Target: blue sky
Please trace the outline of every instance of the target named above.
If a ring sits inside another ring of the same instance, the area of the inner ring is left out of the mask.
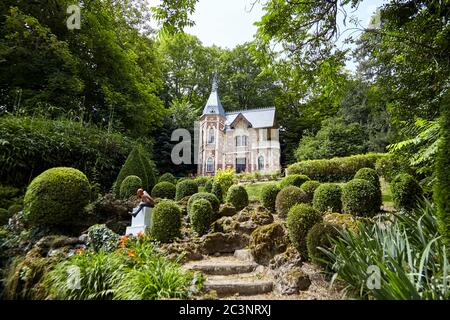
[[[222,47],[232,48],[239,44],[252,40],[257,28],[253,24],[259,20],[264,13],[260,4],[258,2],[252,9],[252,4],[255,0],[200,0],[197,4],[195,13],[192,18],[195,22],[195,26],[184,30],[188,33],[196,35],[202,42],[206,46],[216,45]],[[367,26],[371,16],[375,12],[376,8],[386,2],[386,0],[365,0],[360,5],[357,10],[348,12],[348,16],[357,16],[363,26]],[[338,44],[342,46],[342,40],[350,34],[347,32],[339,39]],[[354,69],[354,63],[349,61],[347,65],[348,69]],[[345,29],[340,18],[341,30]]]

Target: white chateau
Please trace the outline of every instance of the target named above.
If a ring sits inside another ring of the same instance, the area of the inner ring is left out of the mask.
[[[214,75],[211,93],[200,118],[199,138],[198,175],[214,175],[218,169],[231,168],[237,173],[244,172],[251,172],[272,173],[280,170],[280,154],[279,131],[275,122],[275,108],[265,108],[226,112],[221,104],[217,90],[217,79]]]

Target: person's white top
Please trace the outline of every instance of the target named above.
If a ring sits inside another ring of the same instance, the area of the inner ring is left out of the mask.
[[[146,192],[148,191],[144,191],[144,196],[149,197],[151,196]]]

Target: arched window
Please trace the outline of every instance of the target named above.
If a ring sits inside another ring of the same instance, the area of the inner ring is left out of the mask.
[[[207,172],[214,172],[214,159],[211,157],[210,156],[207,160],[207,164],[206,169]]]
[[[263,156],[259,156],[258,159],[258,170],[260,171],[264,170],[264,160]]]
[[[208,131],[208,140],[207,138],[208,144],[213,144],[214,142],[214,128],[210,128]]]

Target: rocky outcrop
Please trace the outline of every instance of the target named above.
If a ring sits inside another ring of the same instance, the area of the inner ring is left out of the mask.
[[[201,239],[201,250],[204,254],[211,255],[218,253],[232,253],[236,250],[240,249],[248,244],[249,237],[247,235],[238,233],[239,232],[231,232],[225,233],[221,232],[217,232],[204,235]]]
[[[263,265],[267,265],[274,256],[281,253],[285,251],[288,245],[288,239],[287,232],[283,224],[279,223],[273,223],[256,228],[251,235],[249,247],[256,262]]]

